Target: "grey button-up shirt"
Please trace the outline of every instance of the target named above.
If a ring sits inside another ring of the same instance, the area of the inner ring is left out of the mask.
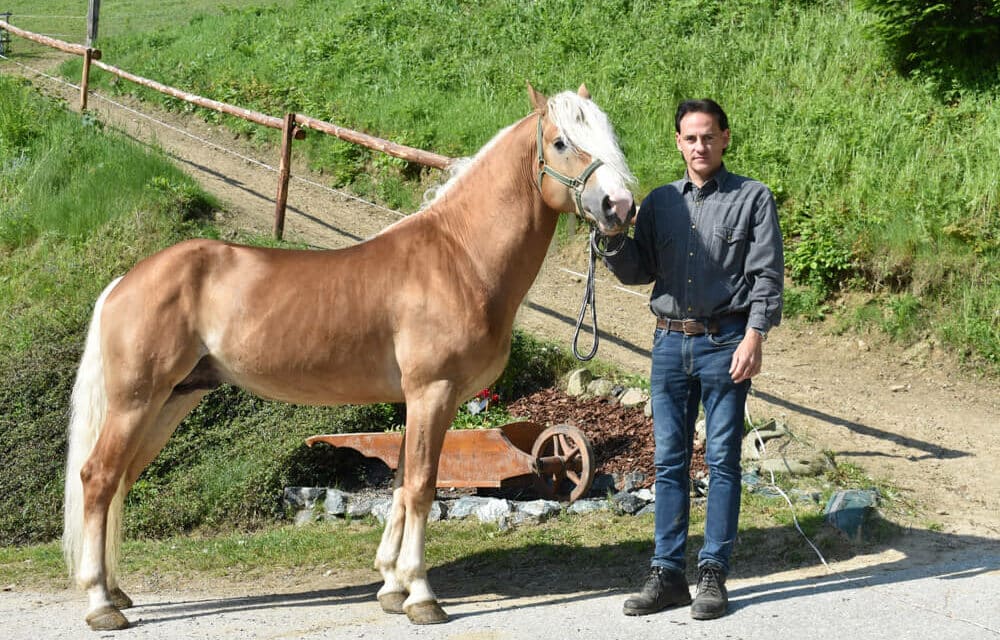
[[[655,282],[650,301],[650,309],[658,317],[678,319],[691,318],[705,320],[734,313],[748,314],[748,326],[765,332],[780,323],[782,308],[783,272],[784,267],[782,239],[773,196],[765,184],[729,172],[724,167],[699,189],[688,177],[654,189],[641,203],[633,238],[627,238],[620,252],[603,260],[623,284],[643,284]]]

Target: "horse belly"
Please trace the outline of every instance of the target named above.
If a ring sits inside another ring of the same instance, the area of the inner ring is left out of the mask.
[[[310,358],[262,357],[218,357],[220,373],[223,380],[264,398],[299,404],[317,405],[362,404],[377,402],[397,402],[402,400],[399,371],[393,359],[386,354],[356,352],[336,355],[317,362]]]

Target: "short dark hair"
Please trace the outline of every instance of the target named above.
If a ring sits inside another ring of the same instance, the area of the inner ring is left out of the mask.
[[[675,131],[680,134],[680,124],[683,117],[690,113],[697,112],[709,114],[715,117],[719,126],[722,131],[729,129],[728,118],[721,106],[713,100],[708,98],[697,100],[688,100],[681,102],[677,109],[675,117]]]

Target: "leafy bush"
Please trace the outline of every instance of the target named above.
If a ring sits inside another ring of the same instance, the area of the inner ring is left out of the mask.
[[[1000,78],[997,73],[1000,62],[1000,3],[990,0],[955,0],[946,3],[935,0],[856,0],[859,6],[875,14],[879,19],[871,27],[872,33],[883,41],[894,64],[903,73],[922,71],[946,80],[950,78],[973,84],[996,83]]]

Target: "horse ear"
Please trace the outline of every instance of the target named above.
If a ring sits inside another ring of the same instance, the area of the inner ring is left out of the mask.
[[[578,95],[586,99],[591,99],[591,95],[585,84],[581,84],[578,90]]]
[[[533,106],[534,110],[545,113],[547,109],[547,97],[539,92],[531,85],[530,81],[526,81],[529,97]]]

